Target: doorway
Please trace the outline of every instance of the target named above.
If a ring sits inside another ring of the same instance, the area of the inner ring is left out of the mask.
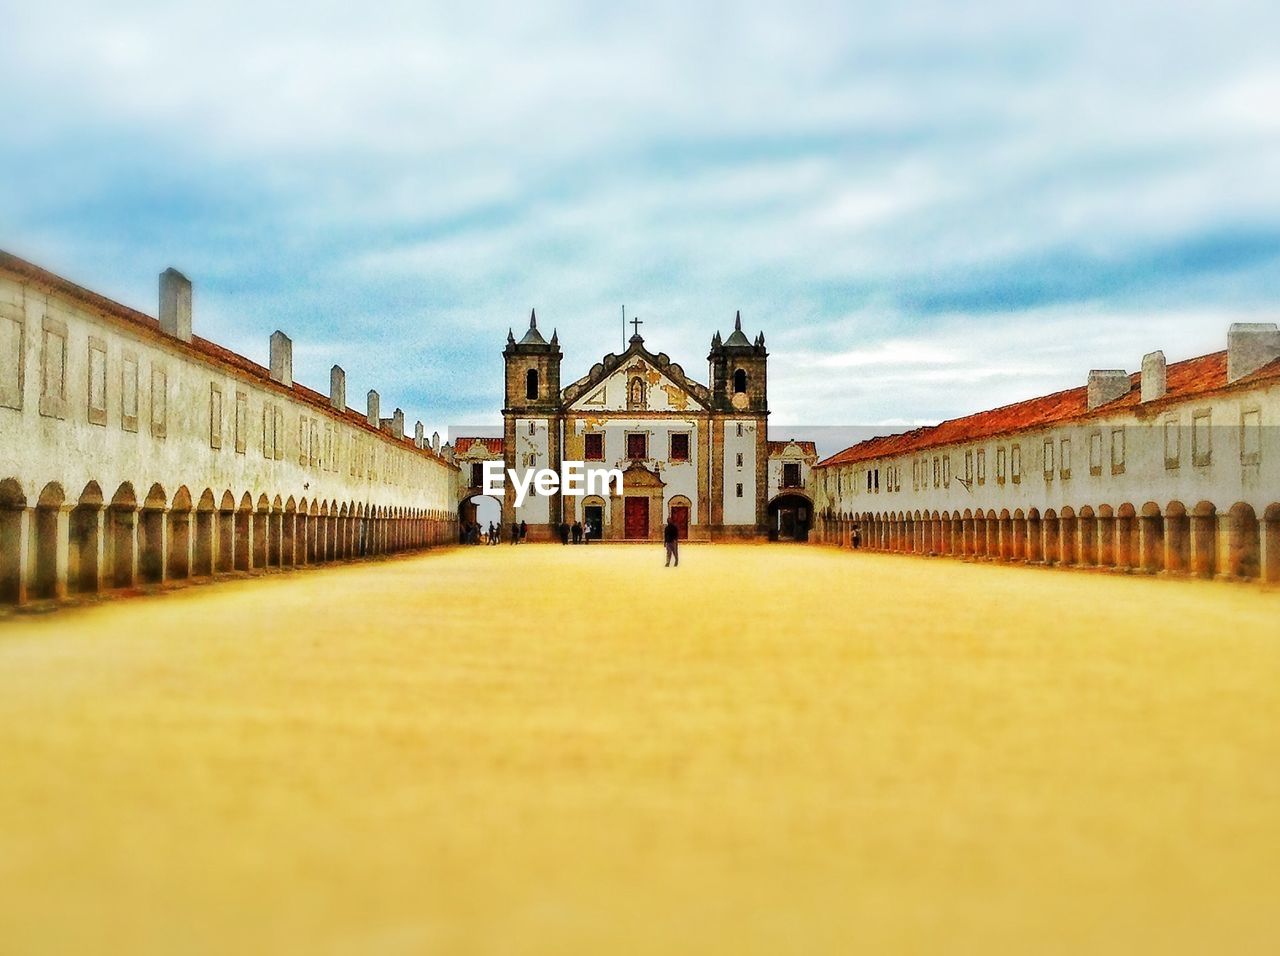
[[[629,497],[625,498],[625,537],[629,539],[647,539],[649,535],[649,497]]]

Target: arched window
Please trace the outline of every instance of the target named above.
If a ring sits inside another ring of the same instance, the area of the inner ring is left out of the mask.
[[[745,393],[747,390],[747,374],[745,370],[741,369],[737,369],[734,373],[734,393]]]
[[[539,392],[539,374],[537,369],[529,369],[526,374],[526,399],[537,399]]]

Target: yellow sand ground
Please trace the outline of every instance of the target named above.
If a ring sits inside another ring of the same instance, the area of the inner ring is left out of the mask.
[[[0,624],[0,953],[27,953],[1080,953],[1258,953],[1280,951],[1280,595],[1247,587],[1038,570],[791,547],[690,546],[679,571],[664,570],[656,548],[505,545],[228,583]]]

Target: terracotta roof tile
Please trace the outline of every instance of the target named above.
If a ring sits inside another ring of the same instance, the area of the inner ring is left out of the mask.
[[[854,445],[820,462],[816,467],[826,467],[915,452],[939,446],[983,439],[1110,414],[1115,411],[1140,406],[1151,409],[1161,408],[1174,401],[1230,390],[1268,380],[1280,380],[1280,359],[1229,385],[1226,381],[1227,352],[1222,351],[1167,365],[1166,397],[1144,404],[1140,402],[1140,373],[1130,374],[1130,391],[1120,398],[1092,410],[1087,409],[1087,387],[1083,386],[897,434],[873,438]]]

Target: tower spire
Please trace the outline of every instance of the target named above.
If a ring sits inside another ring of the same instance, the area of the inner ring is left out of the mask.
[[[536,310],[531,308],[530,325],[530,329],[537,329],[536,320]]]
[[[737,310],[735,318],[735,331],[741,331],[741,317],[740,310]]]

